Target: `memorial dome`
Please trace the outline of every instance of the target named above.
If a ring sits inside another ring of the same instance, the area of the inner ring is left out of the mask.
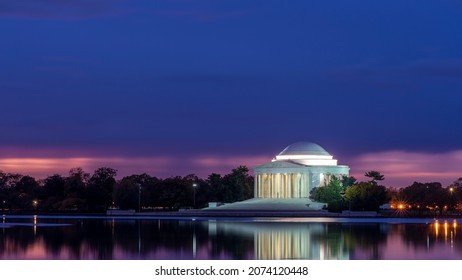
[[[295,156],[293,155],[302,156],[330,156],[330,154],[324,149],[319,145],[311,142],[297,142],[286,147],[283,151],[278,154],[278,156]]]

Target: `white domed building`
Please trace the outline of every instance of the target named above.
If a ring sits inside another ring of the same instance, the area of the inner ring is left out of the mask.
[[[239,215],[253,215],[257,212],[261,215],[272,216],[285,215],[295,216],[299,215],[303,216],[307,215],[314,216],[318,215],[325,216],[330,214],[321,209],[326,205],[324,203],[314,202],[309,199],[310,191],[315,187],[320,187],[325,185],[329,181],[331,176],[341,177],[343,175],[349,175],[349,167],[345,165],[338,165],[336,159],[320,146],[314,143],[306,142],[299,142],[288,146],[270,162],[254,168],[254,198],[238,202],[218,206],[218,205],[208,207],[202,210],[209,213],[226,211],[233,212],[239,212]]]
[[[345,165],[337,165],[337,160],[323,148],[317,144],[309,142],[298,142],[288,146],[272,160],[272,162],[255,167],[254,172],[255,183],[254,188],[254,197],[257,198],[279,199],[308,198],[312,188],[323,186],[330,180],[330,176],[336,176],[349,175],[349,167]]]

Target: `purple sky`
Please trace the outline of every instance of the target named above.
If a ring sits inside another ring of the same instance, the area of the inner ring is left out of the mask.
[[[405,186],[415,181],[439,181],[446,185],[462,175],[462,31],[462,2],[455,0],[440,2],[425,0],[353,1],[189,0],[0,0],[0,170],[43,177],[55,173],[65,174],[72,167],[81,166],[91,173],[96,167],[109,166],[118,169],[121,176],[144,172],[160,177],[195,173],[203,177],[213,172],[226,173],[239,165],[253,166],[267,162],[289,144],[300,141],[317,142],[336,157],[340,164],[350,165],[352,174],[361,179],[365,171],[376,169],[385,174],[387,186]]]

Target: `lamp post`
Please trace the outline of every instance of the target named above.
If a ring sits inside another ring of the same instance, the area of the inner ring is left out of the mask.
[[[452,195],[454,191],[454,187],[451,186],[449,189],[450,194],[450,198],[449,205],[450,209],[452,209]]]
[[[5,206],[6,202],[4,199],[2,202],[2,212],[6,211],[5,210]]]
[[[196,193],[196,189],[198,186],[198,184],[197,183],[193,183],[192,188],[193,186],[193,207],[195,210],[196,206],[196,199],[195,197]]]
[[[138,209],[140,214],[141,210],[141,184],[137,184],[139,188],[138,199],[138,203],[139,201],[138,206],[139,206]]]
[[[32,203],[33,203],[34,210],[36,211],[37,210],[38,202],[36,199],[35,200],[34,199]]]

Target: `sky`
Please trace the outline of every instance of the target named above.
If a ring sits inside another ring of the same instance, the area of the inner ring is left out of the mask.
[[[458,0],[437,1],[423,0],[389,0],[385,1],[351,0],[310,1],[302,0],[26,0],[0,0],[0,170],[30,175],[42,178],[56,173],[66,175],[70,168],[79,166],[90,172],[99,167],[108,166],[118,170],[120,176],[145,173],[162,178],[193,173],[205,178],[212,173],[226,174],[239,165],[254,166],[268,162],[288,145],[300,141],[316,142],[332,154],[339,162],[350,166],[352,175],[361,180],[366,171],[377,170],[385,175],[384,185],[402,187],[415,182],[441,182],[445,186],[462,176],[462,31],[462,2]]]

